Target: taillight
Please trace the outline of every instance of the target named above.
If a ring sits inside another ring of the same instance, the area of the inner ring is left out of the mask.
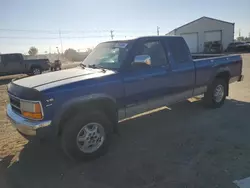
[[[243,68],[242,64],[243,64],[242,58],[236,63],[240,64],[239,69],[240,67],[240,73],[242,73],[242,66]]]

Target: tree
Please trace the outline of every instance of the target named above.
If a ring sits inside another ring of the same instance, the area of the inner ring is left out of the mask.
[[[31,46],[28,52],[28,53],[30,56],[34,56],[38,54],[38,49],[36,47],[32,46],[32,48]]]
[[[79,53],[74,49],[70,48],[66,50],[65,49],[64,55],[68,60],[73,61],[77,61],[79,58]]]
[[[89,48],[88,47],[86,51],[89,55],[91,53],[93,49]]]
[[[242,42],[246,41],[249,42],[250,41],[250,37],[246,37],[240,36],[242,37],[237,37],[236,41],[241,41]]]

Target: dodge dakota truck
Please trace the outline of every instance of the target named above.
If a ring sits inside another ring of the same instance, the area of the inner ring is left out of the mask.
[[[7,115],[16,129],[22,134],[28,136],[51,134],[59,138],[61,146],[65,153],[72,158],[77,159],[95,158],[105,153],[110,143],[110,135],[116,132],[119,120],[133,116],[140,113],[185,100],[198,95],[204,95],[203,101],[205,105],[212,108],[217,108],[222,106],[229,91],[229,84],[243,80],[242,71],[242,59],[240,55],[234,55],[193,60],[187,45],[182,37],[172,36],[156,36],[154,37],[142,37],[131,40],[106,42],[99,44],[87,58],[81,63],[79,67],[25,78],[14,81],[8,85],[8,91],[10,102],[7,107]]]
[[[15,54],[0,54],[0,76],[4,75],[23,74],[34,75],[41,74],[43,70],[44,71],[49,70],[50,67],[48,59],[24,59],[23,55],[18,53],[13,53]]]

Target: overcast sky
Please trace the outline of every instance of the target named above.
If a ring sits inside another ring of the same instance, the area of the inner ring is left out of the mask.
[[[175,28],[200,17],[205,16],[235,23],[235,35],[239,35],[239,30],[241,30],[241,35],[248,36],[250,29],[250,0],[177,0],[116,0],[93,0],[89,1],[83,0],[6,0],[0,0],[1,9],[0,14],[0,52],[18,52],[27,53],[29,46],[38,46],[40,53],[49,52],[54,52],[57,45],[61,50],[61,45],[59,37],[59,29],[61,33],[63,49],[71,47],[82,51],[87,47],[91,47],[100,41],[110,40],[110,30],[114,30],[114,39],[122,39],[134,37],[142,35],[152,35],[156,34],[156,27],[160,26],[160,34],[165,34]]]

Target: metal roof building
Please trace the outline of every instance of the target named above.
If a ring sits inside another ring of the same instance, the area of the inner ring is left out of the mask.
[[[234,23],[232,23],[207,17],[202,17],[198,19],[184,25],[175,29],[165,35],[172,35],[183,36],[187,43],[190,49],[191,53],[201,53],[205,52],[207,47],[212,44],[222,45],[221,46],[222,50],[226,49],[229,43],[233,42],[234,38]]]

